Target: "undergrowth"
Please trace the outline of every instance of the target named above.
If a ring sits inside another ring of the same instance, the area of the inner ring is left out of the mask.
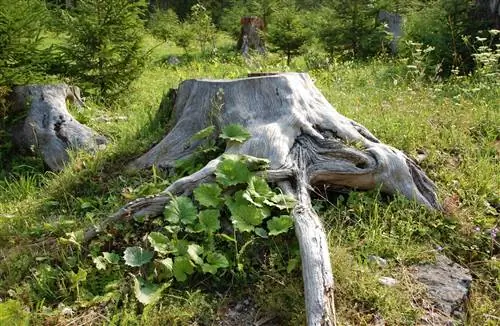
[[[303,292],[297,243],[291,234],[265,239],[253,230],[240,235],[237,251],[229,220],[219,226],[227,235],[214,241],[227,259],[219,261],[222,272],[203,273],[203,264],[209,263],[209,251],[201,253],[194,246],[186,269],[200,272],[181,283],[187,271],[169,276],[170,257],[162,251],[174,237],[164,229],[172,215],[156,223],[137,222],[117,226],[87,247],[79,245],[79,231],[97,224],[130,200],[161,192],[181,174],[191,172],[199,162],[179,162],[177,177],[158,170],[131,172],[124,168],[129,161],[143,153],[167,132],[171,111],[168,90],[188,78],[239,78],[256,71],[307,71],[307,58],[299,57],[287,68],[282,59],[273,55],[245,60],[224,49],[213,55],[180,56],[180,65],[170,65],[163,60],[167,55],[183,53],[181,49],[164,46],[155,49],[143,75],[121,99],[110,107],[103,107],[97,99],[88,98],[83,112],[71,112],[80,120],[110,139],[109,148],[94,155],[73,152],[71,163],[59,174],[46,172],[40,159],[14,155],[0,177],[0,324],[145,324],[158,325],[215,324],[236,303],[247,300],[256,307],[255,318],[269,317],[278,324],[291,325],[304,324]],[[421,302],[426,301],[425,291],[413,281],[408,271],[410,265],[433,261],[438,252],[469,268],[474,278],[467,309],[467,325],[495,325],[500,314],[500,271],[498,238],[500,190],[500,111],[498,79],[490,78],[491,68],[485,69],[485,75],[453,76],[447,81],[431,80],[416,75],[410,63],[382,57],[369,63],[327,62],[309,71],[319,89],[339,112],[364,125],[382,141],[400,149],[421,161],[420,165],[436,184],[445,213],[431,212],[401,197],[387,198],[376,191],[333,196],[327,189],[315,189],[314,207],[323,219],[327,231],[336,286],[335,298],[341,325],[367,325],[382,317],[388,325],[414,325],[425,312]],[[123,253],[129,248],[140,247],[156,254],[147,264],[134,267],[124,265]],[[207,248],[210,236],[200,236],[187,230],[189,224],[180,222],[176,237]],[[377,282],[380,276],[390,276],[400,281],[396,287],[385,287]],[[175,199],[198,211],[203,204],[196,199]],[[144,291],[153,294],[161,288],[162,293],[145,306]],[[372,264],[370,255],[387,259],[387,266]],[[223,216],[236,196],[224,205],[218,202]],[[146,37],[145,46],[151,49],[158,41]],[[253,243],[238,255],[250,235]],[[192,230],[203,220],[197,212]],[[268,224],[262,219],[263,230],[269,232]],[[157,282],[153,292],[148,285]],[[203,211],[215,207],[201,207]]]

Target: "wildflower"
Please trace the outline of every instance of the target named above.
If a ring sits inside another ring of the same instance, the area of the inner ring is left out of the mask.
[[[442,251],[444,248],[441,246],[437,246],[436,249],[438,252]]]
[[[480,231],[480,227],[478,226],[477,225],[474,229],[475,232],[479,232]]]

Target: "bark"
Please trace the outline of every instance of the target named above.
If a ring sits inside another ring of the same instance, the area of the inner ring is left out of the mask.
[[[73,149],[83,149],[89,151],[95,151],[106,144],[106,139],[98,135],[88,127],[81,124],[67,111],[66,100],[78,106],[83,106],[78,88],[62,84],[57,85],[32,85],[15,87],[13,91],[13,110],[23,115],[26,111],[26,118],[13,132],[14,144],[23,149],[40,153],[48,167],[55,172],[62,169],[69,159],[68,150]]]
[[[399,193],[432,209],[440,209],[434,185],[412,160],[400,151],[382,143],[364,127],[340,114],[332,107],[315,86],[307,74],[295,73],[267,75],[235,80],[187,80],[180,85],[173,109],[173,127],[161,142],[131,164],[132,168],[146,168],[154,165],[164,169],[171,169],[176,161],[192,154],[206,140],[190,143],[191,136],[209,125],[214,125],[220,130],[228,124],[235,123],[242,125],[251,133],[251,138],[242,144],[231,144],[225,149],[225,153],[237,153],[270,159],[270,170],[265,174],[270,182],[277,184],[283,191],[296,197],[298,203],[293,212],[296,234],[300,245],[305,292],[308,325],[336,325],[333,297],[334,284],[326,235],[319,217],[312,208],[309,191],[312,186],[328,185],[333,188],[366,190],[378,188],[387,193]],[[170,198],[166,194],[189,194],[199,184],[213,179],[214,170],[221,159],[217,158],[192,175],[178,180],[158,196],[136,200],[126,206],[107,221],[111,222],[137,215],[159,216]],[[97,230],[89,230],[87,239],[93,238]]]
[[[247,17],[241,17],[241,30],[239,39],[237,44],[237,48],[241,51],[243,55],[247,56],[249,53],[249,49],[255,50],[261,54],[265,53],[265,47],[263,39],[261,37],[260,33],[264,30],[265,26],[263,20],[258,17],[252,16]]]

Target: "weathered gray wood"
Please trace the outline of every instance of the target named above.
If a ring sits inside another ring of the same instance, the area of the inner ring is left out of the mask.
[[[94,151],[106,144],[106,139],[98,135],[88,127],[79,123],[67,110],[66,101],[71,101],[78,106],[82,105],[78,88],[62,84],[56,85],[33,85],[14,87],[14,110],[22,114],[27,113],[25,120],[13,132],[14,143],[21,148],[40,153],[48,167],[55,172],[62,169],[69,159],[68,149],[84,149],[90,151]]]
[[[211,124],[220,130],[228,124],[235,123],[242,125],[251,133],[251,138],[242,144],[231,144],[225,149],[225,153],[237,153],[270,159],[270,170],[267,174],[268,180],[277,184],[285,192],[295,196],[299,202],[293,212],[296,232],[300,245],[306,302],[308,325],[336,325],[333,295],[334,284],[325,232],[319,218],[312,208],[309,193],[311,186],[327,184],[332,187],[366,190],[378,188],[387,193],[399,193],[432,209],[440,209],[433,182],[402,152],[382,143],[364,127],[340,114],[333,108],[315,86],[307,74],[285,73],[234,80],[187,80],[180,85],[174,107],[174,126],[161,142],[131,164],[132,168],[146,168],[154,165],[166,169],[172,168],[176,160],[190,156],[204,140],[193,143],[189,140],[197,132]],[[213,179],[213,173],[219,161],[219,157],[194,174],[178,180],[157,197],[137,200],[129,204],[112,217],[112,221],[136,215],[158,216],[169,199],[167,193],[178,194],[188,194],[199,184]]]

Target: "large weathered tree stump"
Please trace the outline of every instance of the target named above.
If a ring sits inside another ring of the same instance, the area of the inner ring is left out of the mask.
[[[106,144],[106,139],[96,133],[88,127],[79,123],[67,110],[66,101],[71,101],[78,106],[82,105],[78,88],[62,84],[56,85],[32,85],[15,87],[13,91],[13,111],[22,114],[27,111],[26,119],[13,131],[14,143],[19,147],[29,151],[40,153],[48,167],[55,172],[62,169],[69,158],[68,149],[81,149],[93,151]]]
[[[327,101],[313,83],[307,74],[287,73],[234,80],[187,80],[180,85],[173,110],[173,127],[165,138],[148,152],[131,164],[136,168],[146,168],[154,165],[166,169],[172,168],[176,161],[192,154],[205,140],[190,142],[191,136],[213,123],[220,130],[226,125],[236,123],[245,127],[251,134],[251,138],[242,144],[230,144],[224,152],[250,155],[270,160],[270,169],[265,175],[285,192],[296,197],[298,203],[293,211],[296,234],[300,245],[305,292],[308,325],[335,325],[335,314],[333,300],[334,285],[326,235],[321,222],[311,205],[309,191],[312,186],[325,185],[332,187],[366,190],[378,187],[386,193],[399,193],[432,209],[439,209],[434,185],[410,158],[400,151],[382,143],[364,127],[338,113]],[[163,212],[165,204],[170,200],[169,194],[190,194],[197,185],[214,179],[214,171],[220,161],[217,157],[196,173],[178,180],[157,196],[137,200],[128,204],[105,222],[109,223],[139,215],[159,216]],[[86,233],[86,239],[92,238],[98,232],[93,228]]]

